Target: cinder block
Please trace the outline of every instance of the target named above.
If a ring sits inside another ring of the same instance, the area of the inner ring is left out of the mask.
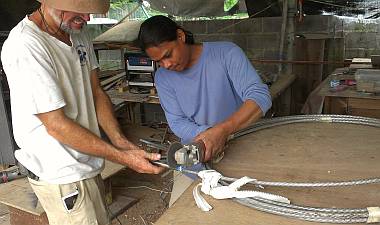
[[[236,20],[230,19],[232,20],[213,20],[207,21],[207,33],[212,34],[218,33],[221,34],[231,33],[242,34],[250,34],[255,33],[262,32],[262,19],[260,18],[252,18],[250,19]]]
[[[345,44],[346,48],[373,48],[377,46],[376,33],[372,33],[364,32],[366,33],[360,32],[347,32],[345,36]]]
[[[296,24],[296,31],[299,32],[311,32],[315,33],[320,32],[325,33],[329,33],[330,29],[329,28],[329,17],[331,17],[332,16],[313,15],[311,16],[305,16],[303,22],[299,23]]]
[[[249,19],[239,20],[238,21],[234,27],[234,31],[235,33],[244,35],[245,34],[259,33],[263,32],[263,27],[262,18],[247,18]]]
[[[263,32],[279,32],[281,31],[282,23],[282,18],[280,17],[265,17],[267,18],[262,18],[263,20]]]
[[[187,30],[191,31],[194,34],[205,34],[207,31],[207,22],[203,20],[199,20],[201,21],[183,21],[181,26],[182,26]]]
[[[233,33],[235,31],[235,27],[239,20],[210,20],[206,22],[207,26],[207,33],[212,34],[218,33],[219,34]]]
[[[238,34],[233,34],[229,35],[226,35],[220,36],[220,39],[223,41],[228,41],[232,42],[236,44],[241,48],[244,50],[245,49],[247,49],[247,41],[246,37],[242,36]]]
[[[195,43],[196,42],[201,42],[208,41],[208,37],[211,35],[203,34],[194,34]]]
[[[244,50],[246,54],[249,59],[262,59],[263,55],[263,50],[257,49],[248,49]]]
[[[334,16],[335,17],[330,17],[330,24],[332,24],[331,29],[333,29],[332,32],[335,30],[336,33],[341,32],[345,29],[344,24],[344,20]]]
[[[248,36],[247,41],[247,45],[248,49],[252,48],[253,49],[278,49],[279,45],[279,39],[278,34],[272,33],[274,34],[265,34]]]
[[[263,53],[263,59],[274,60],[278,60],[280,59],[279,50],[277,49],[275,50],[264,50]],[[285,54],[286,53],[282,54],[285,55]]]
[[[370,57],[372,55],[380,55],[380,49],[369,49],[368,52],[369,56],[367,57]]]
[[[375,49],[380,49],[380,34],[378,33],[373,33],[375,36],[376,41],[376,45],[370,46]]]
[[[345,58],[362,58],[366,57],[366,49],[362,48],[353,48],[349,49],[346,49],[345,52]]]
[[[379,25],[376,23],[365,23],[358,21],[346,21],[348,20],[344,21],[344,28],[345,32],[378,32],[379,30]]]
[[[224,36],[213,34],[204,34],[200,35],[195,35],[195,41],[198,42],[206,42],[219,41],[223,41],[225,39]]]
[[[241,48],[243,49],[243,50],[247,48],[247,41],[245,36],[242,36],[238,34],[230,34],[218,35],[214,34],[216,35],[199,35],[195,36],[196,43],[197,42],[203,42],[222,41],[228,41],[232,42],[236,44]]]

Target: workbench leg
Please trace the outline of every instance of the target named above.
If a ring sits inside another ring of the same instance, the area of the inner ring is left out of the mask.
[[[129,118],[132,124],[136,123],[135,119],[134,108],[134,103],[131,103],[131,102],[127,104],[127,109]]]
[[[330,97],[326,97],[324,98],[323,109],[323,114],[329,114],[333,113],[331,111],[331,99]]]
[[[10,224],[13,225],[39,225],[49,225],[49,223],[45,211],[42,215],[38,216],[34,214],[9,206],[8,207],[10,215]]]

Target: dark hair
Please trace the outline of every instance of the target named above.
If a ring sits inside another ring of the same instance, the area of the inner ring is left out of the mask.
[[[177,29],[183,30],[185,34],[185,44],[194,44],[194,40],[192,32],[187,31],[180,26],[175,22],[169,18],[161,15],[157,15],[149,18],[142,23],[140,29],[138,37],[138,41],[140,46],[142,50],[144,50],[149,47],[153,46],[157,46],[162,43],[169,41],[173,41],[177,39]]]

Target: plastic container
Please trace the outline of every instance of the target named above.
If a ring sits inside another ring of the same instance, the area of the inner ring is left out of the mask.
[[[380,93],[380,70],[376,69],[358,69],[355,73],[356,87],[357,91],[363,92],[376,93]]]
[[[339,75],[333,75],[335,74],[331,75],[330,80],[330,88],[335,88],[340,85],[340,80],[338,76]]]

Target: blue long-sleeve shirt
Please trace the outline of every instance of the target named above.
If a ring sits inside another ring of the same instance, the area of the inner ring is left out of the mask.
[[[180,72],[172,71],[162,68],[158,69],[155,76],[155,81],[160,101],[171,129],[180,138],[183,143],[187,143],[191,141],[201,132],[218,123],[223,121],[239,109],[243,102],[249,99],[255,101],[265,114],[271,106],[271,98],[267,85],[263,84],[257,73],[241,49],[235,44],[228,42],[204,42],[202,52],[196,64],[190,68]]]

